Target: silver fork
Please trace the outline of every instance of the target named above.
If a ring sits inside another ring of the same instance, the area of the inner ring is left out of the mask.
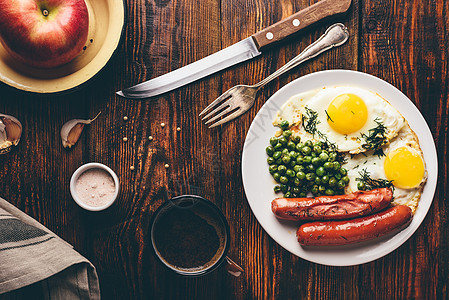
[[[329,27],[321,37],[305,49],[297,56],[273,73],[255,85],[239,85],[232,87],[205,108],[199,115],[200,117],[213,108],[215,108],[202,118],[202,121],[211,118],[204,123],[209,124],[217,120],[219,120],[208,127],[212,128],[227,122],[245,113],[248,109],[252,107],[256,99],[256,95],[259,89],[274,79],[302,63],[332,48],[343,44],[349,39],[349,33],[345,25],[338,23]]]

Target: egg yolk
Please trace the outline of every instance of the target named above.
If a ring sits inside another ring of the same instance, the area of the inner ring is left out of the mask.
[[[418,186],[421,182],[424,176],[424,164],[421,155],[415,151],[410,151],[410,149],[406,147],[402,147],[388,153],[384,163],[384,168],[387,179],[393,181],[393,185],[399,188],[412,188]]]
[[[357,131],[362,128],[365,124],[367,120],[368,116],[368,112],[367,107],[365,103],[359,96],[352,94],[341,94],[333,99],[329,105],[327,111],[328,116],[327,120],[329,125],[336,131],[342,134],[349,134]]]

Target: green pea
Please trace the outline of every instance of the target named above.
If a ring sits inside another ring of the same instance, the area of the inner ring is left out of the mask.
[[[326,189],[325,192],[326,195],[330,196],[334,195],[334,191],[331,189]]]
[[[300,136],[296,135],[297,136],[293,136],[291,137],[291,141],[292,141],[296,144],[298,144],[299,143],[301,139],[300,140]]]
[[[299,178],[295,178],[293,182],[295,186],[299,186],[301,184],[301,180]]]
[[[358,182],[357,186],[358,190],[365,190],[366,188],[366,184],[363,182]]]
[[[290,198],[292,195],[290,191],[284,194],[285,199],[286,198]]]
[[[332,187],[336,186],[337,182],[337,180],[333,177],[332,176],[329,180],[328,184],[331,188]]]
[[[284,130],[282,134],[284,137],[288,139],[292,134],[292,131],[287,129],[288,130]]]
[[[273,147],[278,143],[278,139],[275,137],[271,137],[270,139],[270,143]]]
[[[325,175],[323,177],[322,175],[321,181],[323,184],[327,184],[329,180],[329,176]]]
[[[300,143],[299,142],[296,146],[296,150],[300,152],[302,152],[302,150],[304,146],[304,144]]]
[[[307,164],[306,165],[311,163],[312,159],[312,157],[310,156],[305,156],[303,159],[303,164]]]
[[[278,151],[282,150],[283,149],[283,145],[282,144],[278,142],[274,147],[275,150]]]
[[[288,186],[284,184],[280,184],[281,191],[282,193],[286,193],[288,190]]]
[[[314,145],[313,150],[316,154],[320,154],[322,150],[320,146],[315,146]]]
[[[298,196],[302,198],[305,198],[307,195],[308,194],[304,192],[300,192]]]
[[[336,152],[333,152],[329,153],[329,161],[333,162],[333,160],[334,162],[337,156],[337,153]]]
[[[322,148],[323,148],[324,144],[323,142],[319,141],[315,143],[314,146],[318,146]]]
[[[314,173],[307,173],[306,176],[306,180],[309,181],[314,181],[314,180],[316,176]]]
[[[300,192],[300,188],[296,187],[294,187],[293,189],[292,187],[292,192],[295,194],[299,194]]]
[[[299,153],[295,151],[290,151],[289,154],[292,158],[293,159],[297,160],[295,159],[298,157]]]
[[[335,174],[334,176],[337,180],[341,180],[342,177],[340,173]]]
[[[312,194],[317,194],[319,192],[319,188],[318,185],[314,185],[311,190]]]
[[[281,153],[284,154],[288,154],[289,152],[290,151],[286,148],[282,149]]]
[[[296,177],[301,180],[305,179],[306,178],[306,174],[304,172],[300,171],[296,173]]]
[[[300,165],[304,163],[303,156],[302,155],[298,155],[298,157],[296,159],[296,163]]]
[[[288,167],[289,165],[292,169],[296,164],[296,161],[293,159],[288,163]]]
[[[306,144],[304,145],[310,148],[314,147],[313,146],[313,142],[311,140],[307,140],[304,144]]]
[[[348,176],[344,176],[344,178],[343,176],[341,180],[346,184],[348,184],[350,180]]]
[[[321,152],[319,156],[319,158],[324,165],[325,161],[326,163],[329,158],[328,154],[327,154],[323,152]]]
[[[342,176],[346,176],[347,174],[347,169],[343,168],[340,169],[340,173]]]
[[[337,161],[334,161],[333,164],[333,169],[336,171],[340,169],[341,168],[341,164]]]
[[[278,185],[277,184],[274,188],[274,191],[275,193],[279,193],[281,190],[280,186]]]
[[[289,169],[286,171],[286,174],[287,176],[292,178],[295,177],[295,172],[293,170]]]
[[[316,175],[322,177],[324,176],[326,171],[325,171],[324,167],[320,167],[316,169]]]
[[[311,152],[311,148],[307,146],[304,146],[302,149],[302,153],[305,155],[309,155]]]
[[[285,176],[280,176],[280,182],[283,184],[287,184],[288,182],[288,178]]]
[[[278,141],[279,141],[280,144],[285,145],[289,142],[288,141],[283,135],[282,137],[280,137]]]
[[[333,169],[333,164],[330,162],[325,162],[323,165],[323,166],[326,170],[330,170]]]
[[[322,163],[321,162],[320,158],[316,157],[314,158],[312,158],[312,163],[314,166],[318,166]]]
[[[296,146],[295,143],[294,143],[290,141],[290,142],[287,143],[287,148],[290,150],[295,150]]]
[[[277,172],[278,168],[276,165],[270,165],[269,170],[270,174],[273,174]]]
[[[279,158],[275,161],[275,164],[279,165],[282,164],[282,158],[281,157]]]
[[[310,154],[312,158],[317,158],[317,154],[315,152],[311,152],[311,154]]]
[[[298,171],[302,171],[302,166],[298,165],[296,165],[293,167],[293,171],[295,171],[295,173],[300,172]]]
[[[306,171],[313,172],[315,172],[315,167],[311,164],[310,164],[306,166]]]
[[[274,164],[276,160],[272,157],[268,157],[267,159],[267,163],[270,165]]]
[[[287,120],[283,120],[280,124],[281,129],[286,130],[289,128],[289,122]]]
[[[326,189],[327,188],[323,185],[319,185],[319,191],[320,193],[324,193]]]
[[[340,189],[344,189],[346,185],[347,184],[343,181],[342,180],[338,181],[337,187]]]
[[[266,151],[267,155],[272,156],[275,151],[273,147],[272,146],[268,146],[266,149]]]
[[[279,182],[280,178],[280,174],[277,172],[273,174],[273,178],[277,181],[275,182]]]
[[[314,181],[315,184],[320,185],[321,183],[321,177],[317,176]]]
[[[281,158],[282,153],[280,151],[275,151],[277,152],[274,152],[272,157],[274,157],[272,158],[276,160],[280,158]]]
[[[284,175],[287,169],[288,168],[284,165],[280,165],[279,164],[278,169],[279,174]]]
[[[286,164],[288,164],[290,162],[291,158],[290,156],[285,154],[282,158],[282,161]]]

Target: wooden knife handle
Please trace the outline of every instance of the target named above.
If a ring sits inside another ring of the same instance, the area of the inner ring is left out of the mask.
[[[289,36],[314,23],[333,15],[346,12],[349,8],[352,0],[322,0],[278,22],[252,35],[259,49],[279,41]]]

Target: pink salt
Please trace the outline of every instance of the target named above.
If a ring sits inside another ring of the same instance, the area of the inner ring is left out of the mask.
[[[116,189],[114,181],[112,177],[109,173],[104,170],[100,169],[89,169],[81,174],[78,178],[75,185],[75,189],[76,193],[83,203],[90,206],[97,207],[102,206],[110,202],[113,198]]]

